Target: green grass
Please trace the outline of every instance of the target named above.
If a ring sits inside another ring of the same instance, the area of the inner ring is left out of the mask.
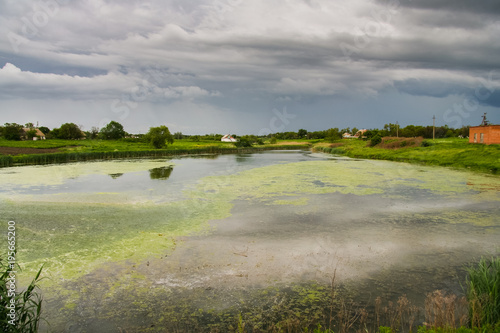
[[[49,148],[59,148],[61,152],[98,152],[121,151],[130,151],[153,150],[155,149],[147,143],[140,140],[129,139],[117,140],[62,140],[58,139],[31,141],[11,141],[1,139],[0,146],[7,147],[44,149]],[[225,147],[235,147],[230,143],[226,143],[215,141],[203,141],[195,142],[187,140],[176,140],[173,145],[168,145],[166,150],[188,149],[195,148],[203,148],[208,146]]]
[[[19,293],[17,290],[13,293],[9,283],[9,277],[12,278],[11,271],[20,271],[19,266],[10,267],[9,263],[0,259],[0,324],[1,332],[8,333],[33,333],[38,332],[39,323],[41,316],[42,298],[38,291],[42,268],[41,267],[35,277],[27,288]]]
[[[61,152],[65,152],[114,151],[131,151],[154,150],[154,147],[138,139],[108,140],[62,140],[58,139],[31,141],[13,141],[0,139],[0,147],[32,148],[42,149],[49,148],[60,148]],[[171,150],[194,149],[211,147],[228,148],[234,148],[235,144],[225,142],[209,140],[192,141],[188,139],[177,140],[172,144],[163,149],[158,150]],[[318,141],[301,139],[302,140],[278,140],[276,145],[280,146],[280,142],[299,142],[305,145],[309,145]],[[265,147],[272,146],[267,139],[264,145],[254,145],[254,147]]]
[[[466,280],[467,290],[467,297],[469,304],[469,315],[472,327],[483,327],[500,323],[500,257],[488,259],[482,258],[477,266],[467,268],[468,276]]]
[[[462,169],[469,169],[486,173],[498,174],[500,171],[500,145],[469,144],[467,139],[447,138],[449,139],[441,139],[425,141],[431,144],[426,147],[408,147],[400,149],[386,149],[375,147],[368,147],[366,141],[358,140],[344,140],[338,141],[345,144],[340,147],[317,147],[316,149],[328,153],[344,155],[355,158],[359,158],[376,159],[444,166]]]
[[[56,140],[22,141],[16,141],[0,140],[0,147],[31,148],[38,149],[55,148],[59,148],[59,152],[53,153],[28,154],[14,155],[12,156],[0,155],[0,167],[7,167],[15,165],[31,165],[74,162],[97,160],[104,160],[124,158],[159,157],[177,155],[211,153],[215,154],[228,153],[236,153],[280,149],[305,149],[310,146],[310,142],[306,140],[299,140],[301,145],[280,144],[280,141],[276,144],[272,145],[268,143],[263,145],[256,145],[250,148],[236,148],[233,143],[229,143],[217,141],[203,141],[177,140],[172,144],[163,149],[155,149],[147,143],[140,140],[127,139],[119,140]]]

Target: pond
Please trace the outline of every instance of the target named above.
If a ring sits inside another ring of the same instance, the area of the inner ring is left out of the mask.
[[[43,282],[45,330],[57,332],[140,332],[233,330],[244,323],[248,331],[264,330],[295,317],[303,327],[327,322],[332,292],[338,292],[370,310],[376,297],[393,302],[403,295],[422,308],[427,293],[439,289],[458,294],[462,293],[464,265],[500,252],[500,178],[463,171],[383,161],[358,160],[300,151],[275,151],[249,154],[125,160],[9,168],[0,169],[0,203],[5,231],[8,219],[17,222],[18,261],[23,269],[17,285],[27,285],[42,264],[45,278]],[[6,249],[6,239],[1,240],[2,249]]]

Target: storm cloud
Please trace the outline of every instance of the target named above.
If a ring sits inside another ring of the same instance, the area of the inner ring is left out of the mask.
[[[315,130],[333,127],[380,127],[389,122],[428,124],[434,114],[443,125],[477,125],[481,112],[487,112],[492,122],[500,123],[498,91],[500,87],[500,6],[497,1],[465,1],[355,0],[351,1],[293,0],[274,2],[259,0],[139,1],[69,0],[7,1],[0,3],[0,112],[3,122],[40,122],[50,128],[64,122],[78,122],[88,129],[114,119],[121,122],[129,132],[145,132],[149,126],[167,124],[172,130],[192,134],[219,132],[257,133],[267,127],[276,110],[287,110],[296,117],[283,129],[292,131],[301,128]],[[473,99],[474,103],[467,116],[455,114],[453,123],[446,122],[455,106]]]

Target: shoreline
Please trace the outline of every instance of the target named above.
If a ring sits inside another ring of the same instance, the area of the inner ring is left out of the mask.
[[[68,152],[40,154],[8,155],[0,156],[0,168],[33,165],[43,165],[80,162],[107,160],[132,159],[137,158],[155,158],[175,156],[186,156],[208,154],[231,154],[250,153],[275,150],[293,150],[310,149],[310,145],[277,145],[275,146],[241,148],[230,148],[210,146],[206,148],[198,148],[184,149],[124,151],[83,152]]]
[[[352,158],[356,158],[376,160],[383,160],[421,165],[447,167],[456,170],[469,171],[484,174],[496,176],[500,175],[500,145],[490,145],[470,144],[466,142],[458,140],[447,140],[440,139],[433,141],[428,140],[430,146],[419,146],[394,149],[381,148],[377,146],[373,147],[367,146],[368,141],[362,141],[354,140],[348,141],[344,140],[326,145],[316,145],[312,147],[313,151],[321,152],[334,155],[346,156]]]

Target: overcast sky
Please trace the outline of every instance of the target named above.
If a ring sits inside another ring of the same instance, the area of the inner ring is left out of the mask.
[[[0,4],[0,122],[35,123],[52,128],[71,121],[88,130],[93,126],[102,127],[111,120],[119,121],[129,133],[144,133],[152,126],[167,125],[171,131],[189,134],[221,133],[254,134],[305,129],[312,131],[334,127],[381,128],[387,123],[432,125],[432,117],[436,115],[436,124],[457,127],[480,124],[483,113],[487,111],[490,122],[500,124],[500,0],[231,0],[36,0],[2,0]]]

